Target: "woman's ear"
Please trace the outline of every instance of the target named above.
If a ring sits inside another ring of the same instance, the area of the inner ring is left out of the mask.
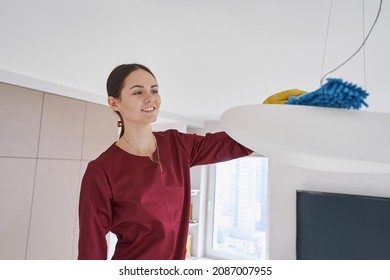
[[[111,109],[115,111],[118,111],[118,106],[117,101],[114,97],[110,96],[109,96],[107,100],[108,103]]]

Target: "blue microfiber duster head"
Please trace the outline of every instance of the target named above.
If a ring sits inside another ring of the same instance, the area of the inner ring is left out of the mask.
[[[314,106],[327,107],[349,109],[360,109],[362,105],[368,107],[367,103],[364,100],[369,94],[364,90],[356,85],[351,83],[345,82],[341,79],[328,78],[326,83],[319,88],[315,91],[300,95],[301,96],[290,96],[285,104]]]

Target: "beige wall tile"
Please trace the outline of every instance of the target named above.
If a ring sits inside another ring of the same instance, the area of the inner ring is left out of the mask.
[[[81,159],[81,155],[83,139],[83,134],[86,102],[72,99],[51,94],[44,94],[44,101],[40,139],[39,148],[39,158]]]
[[[41,112],[43,93],[21,87],[0,83],[0,156],[23,157],[36,157],[37,153],[39,132],[41,116]]]
[[[37,168],[30,229],[27,254],[27,259],[71,259],[74,240],[74,235],[75,219],[80,176],[80,161],[66,160],[61,160],[39,159]]]
[[[32,199],[36,159],[6,158],[0,158],[0,168],[1,172],[0,181],[0,222],[1,226],[0,237],[0,259],[25,259]]]
[[[118,137],[118,133],[117,122],[118,118],[114,112],[107,106],[100,105],[91,103],[87,103],[87,109],[85,127],[84,137],[83,152],[82,159],[86,160],[90,160],[94,159],[107,149],[110,145],[114,143]]]

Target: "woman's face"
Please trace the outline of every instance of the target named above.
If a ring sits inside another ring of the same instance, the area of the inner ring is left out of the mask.
[[[142,69],[137,69],[131,73],[125,78],[122,91],[121,92],[121,99],[114,99],[115,106],[109,101],[111,108],[121,114],[125,124],[129,122],[138,123],[151,123],[156,121],[161,103],[161,99],[159,94],[159,90],[157,82],[153,76],[148,72]]]

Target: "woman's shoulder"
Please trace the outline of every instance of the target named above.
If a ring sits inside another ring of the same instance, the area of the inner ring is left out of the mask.
[[[163,141],[167,141],[171,143],[185,143],[189,141],[194,141],[192,140],[199,135],[193,133],[181,132],[176,129],[167,129],[169,130],[154,132],[154,133],[157,139],[158,140]]]
[[[120,154],[120,148],[115,145],[117,144],[114,143],[110,146],[103,152],[94,159],[89,162],[89,165],[103,165],[107,162],[109,162],[111,161]]]
[[[176,129],[169,129],[164,131],[154,132],[156,136],[157,137],[161,139],[165,139],[182,143],[192,143],[200,141],[204,138],[223,139],[230,139],[230,137],[224,131],[220,131],[211,133],[209,132],[204,135],[195,133],[183,132],[181,132]]]
[[[176,129],[170,129],[163,131],[159,131],[153,132],[155,136],[159,139],[163,139],[170,140],[180,137],[184,136],[182,135],[187,135],[187,133],[181,132],[180,132]]]
[[[182,134],[187,134],[183,132],[180,132],[176,129],[166,129],[168,130],[160,131],[154,131],[153,133],[156,135],[168,137],[173,137],[171,136]]]

